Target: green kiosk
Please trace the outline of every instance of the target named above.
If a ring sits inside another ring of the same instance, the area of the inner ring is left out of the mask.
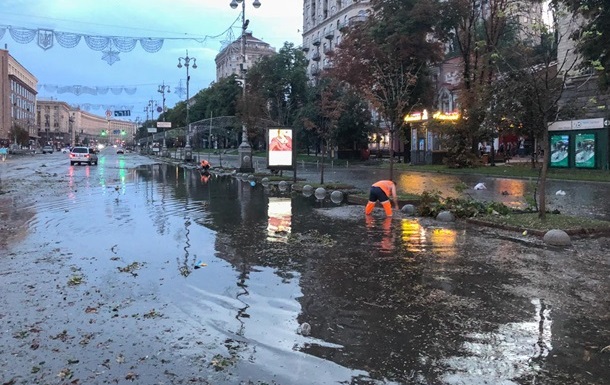
[[[595,119],[590,119],[563,121],[552,122],[549,126],[550,153],[549,164],[552,167],[594,169],[609,169],[609,160],[608,156],[609,148],[609,137],[608,133],[610,122],[602,117]]]

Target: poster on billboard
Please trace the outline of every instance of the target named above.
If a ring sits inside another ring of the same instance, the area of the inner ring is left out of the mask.
[[[569,167],[569,135],[551,135],[550,140],[550,147],[551,151],[550,158],[550,165],[553,167]]]
[[[267,137],[268,145],[268,168],[273,169],[293,169],[294,162],[293,153],[294,140],[293,139],[293,131],[291,128],[279,127],[273,127],[268,129]]]
[[[595,149],[596,139],[595,134],[590,133],[588,134],[580,134],[576,135],[575,142],[575,166],[581,168],[595,168],[596,164],[596,147]]]

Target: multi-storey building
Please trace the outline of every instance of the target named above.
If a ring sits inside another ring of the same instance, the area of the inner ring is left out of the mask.
[[[302,48],[309,62],[308,75],[311,79],[319,75],[320,71],[330,66],[329,53],[341,42],[342,32],[345,28],[365,21],[369,14],[371,7],[370,0],[305,0],[303,11],[303,43]]]
[[[241,75],[241,70],[243,65],[245,70],[249,68],[263,57],[275,54],[275,49],[268,44],[253,36],[252,33],[247,31],[245,34],[245,58],[242,58],[241,49],[242,51],[242,36],[223,49],[215,58],[216,68],[216,81],[234,74]]]
[[[127,139],[131,140],[136,129],[135,124],[129,121],[117,120],[95,115],[88,112],[73,108],[64,101],[52,100],[39,100],[37,104],[37,111],[36,120],[39,131],[41,145],[48,144],[58,148],[69,145],[101,143],[106,144],[120,144]]]
[[[14,58],[9,54],[8,50],[0,50],[0,142],[7,144],[14,141],[10,136],[11,128],[18,126],[28,131],[31,142],[37,138],[37,131],[35,123],[35,116],[37,88],[38,79],[32,74]]]

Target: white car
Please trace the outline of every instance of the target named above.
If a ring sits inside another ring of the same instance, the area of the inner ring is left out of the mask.
[[[73,147],[69,155],[71,165],[85,163],[89,165],[95,164],[96,166],[98,163],[98,157],[94,150],[88,147]]]
[[[65,154],[66,153],[70,153],[71,151],[72,150],[68,147],[65,147],[61,149],[61,152]]]
[[[54,150],[55,149],[51,146],[47,145],[42,148],[42,154],[48,154],[46,153],[53,154]]]

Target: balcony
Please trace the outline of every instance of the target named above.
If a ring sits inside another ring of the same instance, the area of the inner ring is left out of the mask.
[[[331,54],[333,51],[332,47],[324,47],[323,51],[325,55]]]
[[[316,61],[316,62],[320,61],[321,57],[320,53],[316,51],[317,52],[314,52],[311,60]]]
[[[349,26],[349,22],[348,21],[344,21],[339,24],[338,29],[341,32],[345,32],[348,28]]]
[[[320,46],[321,42],[319,38],[315,38],[312,43],[312,45],[317,46],[315,47]]]
[[[306,53],[309,52],[310,48],[308,47],[302,47],[301,50]]]
[[[334,32],[332,31],[330,31],[325,34],[325,39],[330,40],[332,40],[334,37]]]
[[[366,16],[358,15],[360,16],[355,16],[350,18],[348,21],[348,26],[351,27],[364,23],[367,19],[367,16]]]
[[[311,75],[314,76],[319,76],[321,71],[320,70],[317,66],[311,68]]]

